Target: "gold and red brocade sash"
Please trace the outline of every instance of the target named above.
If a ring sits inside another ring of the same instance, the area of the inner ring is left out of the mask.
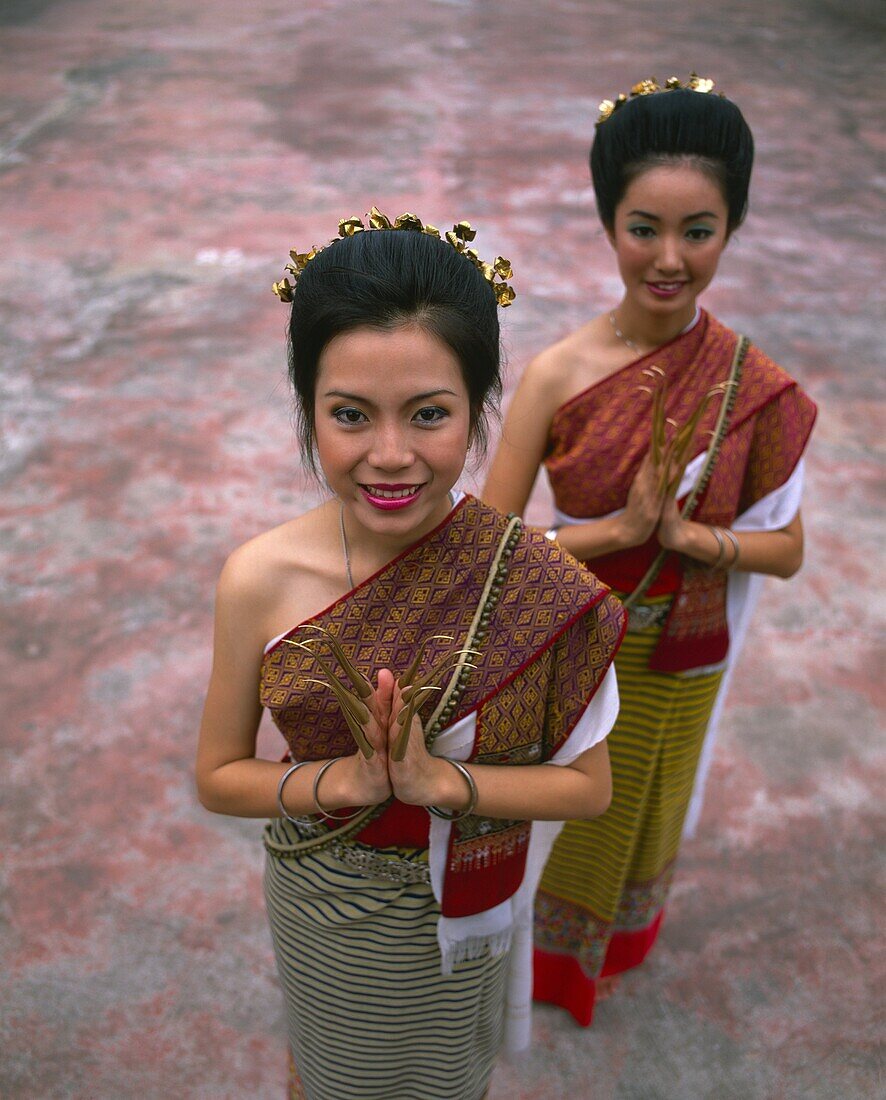
[[[535,764],[548,760],[561,747],[605,676],[623,633],[624,610],[594,576],[536,532],[523,530],[511,553],[472,670],[451,720],[452,724],[475,711],[477,728],[470,760],[486,763]],[[374,683],[380,668],[406,669],[421,641],[442,633],[464,644],[508,519],[469,495],[435,531],[310,621],[334,632],[348,656]],[[303,682],[318,672],[311,656],[280,641],[265,655],[261,668],[260,698],[288,742],[293,759],[326,759],[353,753],[353,740],[332,690]],[[463,916],[487,909],[513,894],[522,880],[530,828],[527,823],[470,816],[452,825],[442,905],[445,916]],[[406,808],[394,800],[379,819],[357,836],[371,844],[386,816]],[[429,668],[452,644],[431,642],[424,660]]]
[[[649,383],[642,371],[654,365],[664,370],[667,379],[666,415],[682,425],[709,388],[728,377],[738,336],[703,311],[699,322],[689,331],[582,392],[558,409],[553,421],[545,460],[558,510],[577,518],[600,517],[625,506],[630,486],[650,443],[651,397],[639,388]],[[708,485],[692,518],[710,525],[729,526],[746,508],[787,482],[803,452],[815,419],[816,406],[783,370],[752,346],[748,351],[729,424]],[[729,650],[726,617],[726,575],[674,554],[670,555],[650,595],[674,592],[674,604],[649,667],[662,671],[679,671],[721,661]],[[593,568],[607,584],[630,592],[660,549],[655,535],[643,546],[593,559]],[[719,410],[719,402],[714,400],[697,429],[695,454],[705,450]]]

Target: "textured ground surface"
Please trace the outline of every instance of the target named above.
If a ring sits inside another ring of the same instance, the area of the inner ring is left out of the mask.
[[[584,1033],[556,1010],[538,1011],[533,1055],[496,1071],[492,1100],[659,1100],[874,1097],[878,1092],[876,983],[885,977],[877,945],[883,765],[876,714],[884,693],[877,646],[879,564],[876,308],[883,279],[874,178],[883,32],[873,3],[814,0],[683,3],[539,0],[365,0],[216,0],[121,3],[117,0],[8,0],[0,5],[0,157],[4,583],[0,940],[0,1095],[10,1098],[274,1098],[283,1095],[285,1034],[260,896],[259,823],[214,818],[197,806],[190,780],[196,725],[208,668],[212,585],[224,556],[240,541],[304,508],[312,497],[298,468],[282,376],[284,314],[268,289],[291,245],[326,240],[342,214],[410,209],[437,223],[465,216],[481,226],[481,255],[509,254],[518,273],[519,303],[506,315],[511,384],[534,351],[615,300],[618,284],[593,213],[584,163],[597,101],[650,74],[709,72],[744,106],[760,149],[750,220],[730,249],[706,304],[796,373],[822,406],[808,473],[808,566],[792,584],[771,583],[733,693],[698,839],[686,847],[660,949]],[[531,516],[545,519],[543,489]]]

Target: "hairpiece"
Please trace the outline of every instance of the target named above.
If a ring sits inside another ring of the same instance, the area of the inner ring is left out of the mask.
[[[374,205],[363,221],[355,216],[339,221],[339,238],[349,237],[365,231],[400,230],[419,232],[444,240],[470,261],[480,272],[493,289],[499,306],[506,307],[515,299],[515,292],[508,282],[514,276],[510,261],[498,255],[491,264],[480,259],[476,250],[466,246],[477,235],[468,221],[459,221],[451,230],[442,235],[438,228],[430,224],[425,224],[414,214],[406,212],[398,216],[393,222]],[[300,253],[293,249],[289,252],[290,260],[285,269],[293,279],[286,276],[272,286],[273,291],[283,303],[291,302],[298,279],[307,265],[325,246],[313,246],[308,252]]]
[[[629,95],[619,94],[615,100],[605,99],[599,104],[599,115],[596,126],[606,121],[625,103],[630,99],[673,90],[687,90],[702,93],[709,93],[713,91],[715,85],[712,79],[700,77],[693,71],[685,85],[676,77],[669,77],[663,86],[658,84],[657,80],[653,78],[640,81],[631,88]],[[716,93],[722,97],[724,93]]]

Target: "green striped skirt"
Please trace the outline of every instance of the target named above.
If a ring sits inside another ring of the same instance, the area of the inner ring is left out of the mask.
[[[704,738],[723,672],[694,675],[651,672],[647,664],[661,632],[654,628],[627,635],[615,660],[620,696],[619,717],[607,741],[613,777],[613,799],[607,813],[592,821],[568,822],[556,841],[544,873],[536,900],[535,943],[540,950],[573,956],[589,979],[598,976],[614,936],[635,934],[654,927],[666,900]]]
[[[269,849],[265,874],[265,896],[280,979],[285,999],[294,1072],[289,1095],[310,1100],[480,1100],[485,1095],[503,1036],[507,955],[464,962],[449,976],[441,976],[437,935],[438,905],[427,883],[402,884],[365,876],[337,861],[327,849],[281,858]],[[298,842],[289,823],[276,819],[267,826],[267,834],[279,846]]]

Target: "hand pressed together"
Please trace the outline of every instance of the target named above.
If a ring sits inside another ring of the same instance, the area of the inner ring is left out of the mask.
[[[352,805],[375,805],[393,795],[405,803],[420,805],[433,804],[440,796],[441,790],[450,779],[447,763],[427,752],[422,724],[418,716],[412,715],[408,735],[403,736],[403,728],[399,720],[409,708],[391,670],[381,669],[378,676],[377,684],[363,701],[369,712],[369,719],[361,725],[373,754],[367,758],[361,750],[345,758],[330,773],[330,787],[324,782],[320,800],[325,804],[330,801],[329,791],[335,786],[335,801]],[[405,740],[405,751],[400,760],[395,759]]]
[[[676,497],[684,469],[673,462],[669,462],[666,469],[662,462],[656,462],[651,450],[644,456],[629,490],[625,509],[622,518],[625,546],[638,546],[644,544],[655,533],[662,548],[682,550],[682,538],[685,521],[681,517]]]

